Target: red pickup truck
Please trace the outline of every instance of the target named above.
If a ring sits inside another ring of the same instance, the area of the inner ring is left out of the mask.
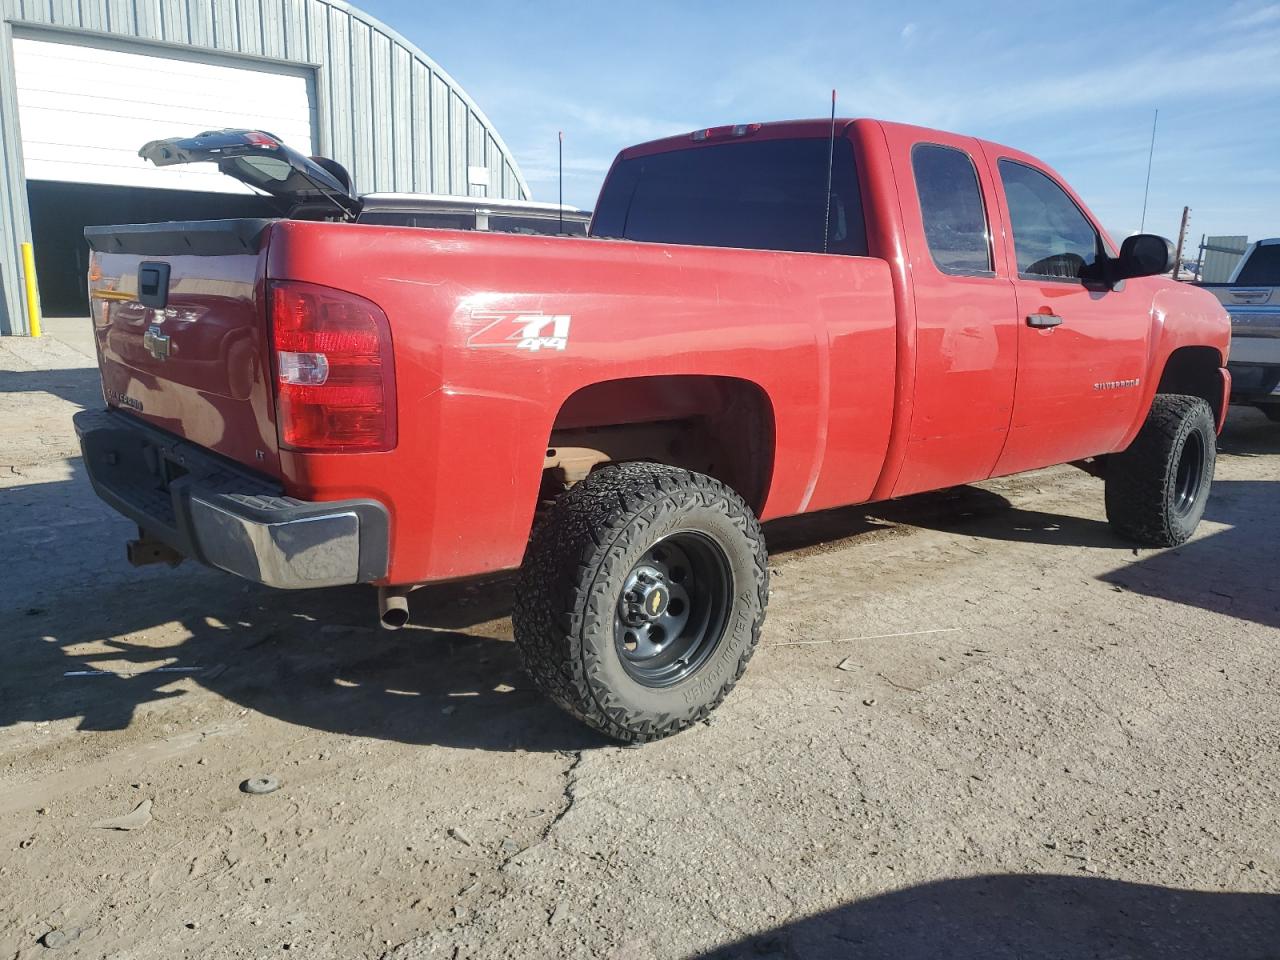
[[[89,228],[91,299],[107,409],[76,416],[86,467],[98,494],[140,526],[129,553],[136,563],[189,557],[276,588],[375,584],[385,625],[407,621],[406,593],[416,585],[520,567],[513,625],[526,668],[543,690],[577,717],[617,739],[641,742],[673,733],[708,715],[744,672],[764,620],[769,581],[759,520],[896,497],[1070,461],[1104,478],[1107,516],[1119,535],[1150,546],[1178,545],[1191,535],[1206,506],[1228,391],[1229,318],[1210,293],[1169,280],[1170,244],[1155,235],[1129,236],[1118,249],[1062,178],[1030,155],[978,139],[870,119],[720,126],[633,147],[619,154],[603,186],[588,238],[520,236],[356,224],[361,201],[333,164],[304,158],[264,133],[231,131],[147,145],[142,154],[162,164],[208,160],[280,198],[281,218]]]

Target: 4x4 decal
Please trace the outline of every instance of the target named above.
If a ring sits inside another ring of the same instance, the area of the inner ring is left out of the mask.
[[[566,350],[572,316],[525,312],[513,313],[486,313],[472,313],[472,320],[491,321],[469,337],[467,343],[468,347],[511,347],[522,350],[537,351],[543,349]]]

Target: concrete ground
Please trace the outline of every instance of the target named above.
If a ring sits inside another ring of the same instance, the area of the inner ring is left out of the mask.
[[[1280,594],[1278,580],[1280,429],[1248,410],[1232,412],[1206,521],[1192,543],[1173,551],[1137,550],[1113,537],[1102,516],[1102,484],[1070,467],[770,526],[774,593],[762,646],[741,684],[708,724],[643,749],[618,749],[567,718],[528,687],[510,639],[508,579],[423,591],[413,597],[414,626],[394,635],[376,630],[369,590],[274,593],[198,567],[130,569],[122,555],[131,527],[93,498],[78,460],[69,414],[101,402],[95,370],[75,327],[63,339],[0,340],[0,548],[8,559],[0,592],[0,958],[58,955],[128,958],[311,956],[316,958],[525,957],[692,958],[1280,958]],[[251,797],[238,786],[258,774],[278,777],[279,791]],[[100,826],[137,810],[131,830]]]

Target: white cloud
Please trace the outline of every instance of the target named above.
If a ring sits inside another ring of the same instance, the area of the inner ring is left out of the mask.
[[[1259,6],[1243,3],[1235,3],[1228,11],[1225,23],[1229,28],[1243,29],[1272,24],[1280,22],[1280,4],[1266,4]]]

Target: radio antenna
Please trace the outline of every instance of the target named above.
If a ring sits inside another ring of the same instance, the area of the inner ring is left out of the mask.
[[[558,166],[559,200],[558,204],[559,214],[559,234],[564,235],[563,220],[563,131],[558,131]]]
[[[833,87],[831,98],[831,115],[828,162],[826,182],[826,195],[824,209],[823,253],[827,253],[828,249],[830,230],[830,214],[832,191],[832,179],[834,152],[835,127],[836,91]]]
[[[1156,126],[1158,119],[1158,108],[1154,113],[1146,179],[1146,184],[1144,188],[1144,195],[1140,228],[1140,233],[1145,230],[1145,219],[1147,207],[1152,164],[1156,134]]]

